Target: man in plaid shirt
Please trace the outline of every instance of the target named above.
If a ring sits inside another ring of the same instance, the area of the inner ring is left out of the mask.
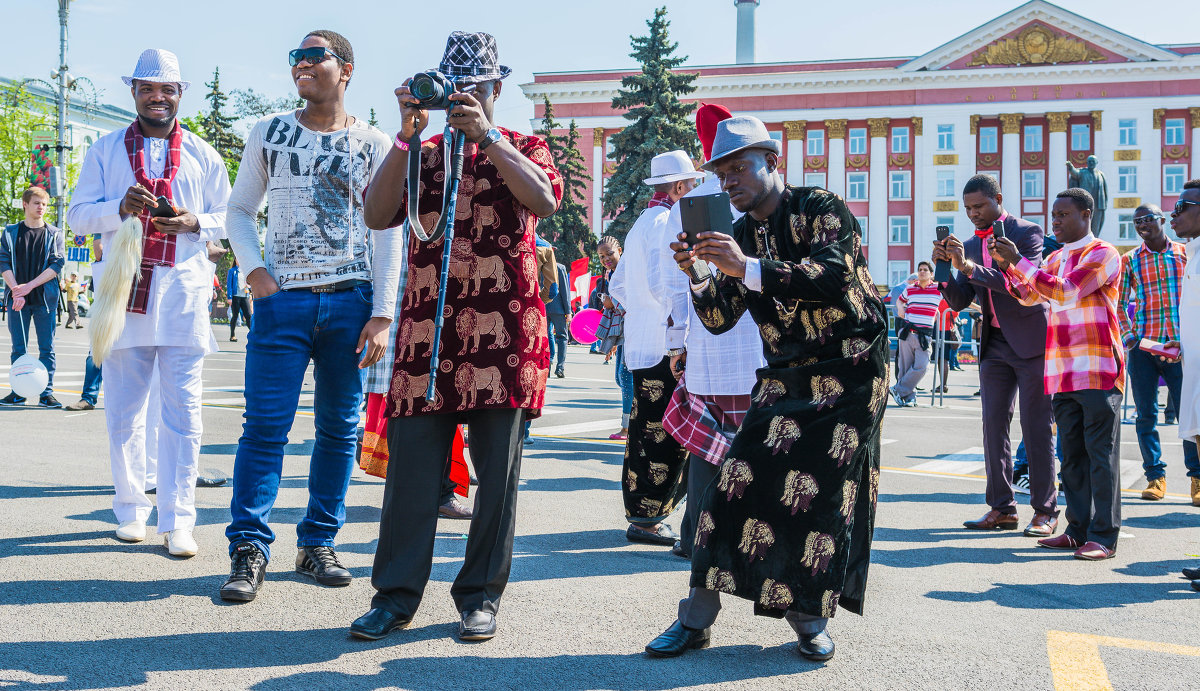
[[[1095,237],[1089,230],[1095,200],[1084,189],[1072,188],[1058,194],[1052,209],[1052,227],[1063,248],[1050,255],[1041,269],[1023,257],[1008,238],[989,238],[988,247],[997,265],[1005,271],[1010,293],[1026,306],[1044,302],[1050,305],[1045,364],[1045,390],[1051,397],[1062,443],[1061,475],[1067,502],[1066,516],[1068,525],[1063,534],[1038,540],[1041,547],[1072,550],[1077,559],[1098,560],[1114,557],[1120,526],[1120,414],[1124,376],[1124,354],[1120,346],[1117,306],[1121,264],[1119,252],[1110,244]]]
[[[1132,393],[1137,410],[1136,431],[1148,485],[1141,495],[1143,500],[1161,500],[1166,492],[1165,468],[1159,436],[1156,429],[1159,377],[1166,382],[1170,399],[1178,405],[1183,379],[1182,363],[1163,361],[1153,354],[1138,347],[1142,339],[1163,343],[1179,340],[1179,313],[1180,293],[1187,259],[1185,246],[1168,238],[1164,229],[1165,217],[1160,208],[1152,204],[1144,204],[1135,211],[1133,218],[1134,228],[1143,241],[1142,245],[1122,256],[1119,314],[1123,344],[1126,349]],[[1191,483],[1191,496],[1194,505],[1200,505],[1200,462],[1194,442],[1183,441],[1184,461]],[[1129,317],[1131,304],[1134,308],[1134,318]]]

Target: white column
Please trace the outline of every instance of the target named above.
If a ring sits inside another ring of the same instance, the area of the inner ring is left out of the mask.
[[[785,177],[786,183],[797,186],[803,185],[805,142],[806,121],[787,121],[783,122],[787,146],[787,153]]]
[[[1068,187],[1068,179],[1066,165],[1067,159],[1067,121],[1070,113],[1064,112],[1052,112],[1047,114],[1049,124],[1047,192],[1047,197],[1052,199],[1060,192]],[[1049,208],[1046,211],[1047,223],[1049,218]]]
[[[1001,189],[1006,209],[1017,216],[1021,216],[1021,174],[1020,157],[1021,143],[1020,126],[1022,114],[1001,114],[1002,148]]]
[[[1139,118],[1138,133],[1138,141],[1142,159],[1139,168],[1138,191],[1143,201],[1158,205],[1162,205],[1163,189],[1163,178],[1162,159],[1161,130],[1153,125],[1154,120],[1152,112],[1150,118]]]
[[[886,284],[888,280],[887,269],[888,247],[888,191],[887,139],[890,120],[886,118],[868,119],[870,139],[870,162],[868,200],[869,204],[868,217],[868,267],[874,281],[878,284]]]
[[[1189,179],[1200,177],[1200,107],[1189,107],[1190,119],[1190,123],[1192,127],[1191,148],[1191,165],[1186,177]]]
[[[825,121],[829,150],[826,185],[828,190],[844,197],[846,192],[846,178],[845,163],[846,151],[845,140],[848,121],[843,119]]]
[[[604,130],[597,127],[594,131],[593,167],[591,184],[592,188],[592,218],[593,234],[598,238],[603,235],[602,189],[604,177],[603,170],[605,159]]]
[[[929,165],[925,163],[923,143],[923,118],[915,116],[912,120],[912,146],[913,168],[911,186],[911,193],[913,200],[913,230],[914,252],[915,262],[927,257],[934,238],[933,226],[929,218],[932,208],[922,186],[925,171]]]

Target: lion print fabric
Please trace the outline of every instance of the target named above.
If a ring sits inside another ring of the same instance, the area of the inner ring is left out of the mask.
[[[468,144],[460,185],[448,273],[435,400],[430,404],[424,399],[429,382],[437,297],[444,238],[429,244],[410,237],[407,261],[410,267],[402,301],[388,401],[388,417],[443,413],[492,408],[524,408],[535,418],[541,410],[550,363],[544,305],[538,295],[538,279],[534,252],[537,217],[516,200],[487,155],[475,152],[473,144]],[[445,177],[442,138],[439,134],[422,145],[421,193],[418,214],[426,231],[432,232],[442,206]],[[502,133],[517,149],[548,174],[557,199],[562,200],[562,181],[544,140],[501,129]],[[403,204],[394,222],[398,226],[408,213]]]
[[[687,481],[687,451],[663,428],[663,419],[676,383],[670,369],[669,358],[665,358],[652,368],[631,370],[634,386],[634,401],[629,422],[627,444],[624,458],[622,491],[627,518],[636,523],[652,524],[669,515],[686,493]]]
[[[759,326],[768,366],[759,371],[748,413],[715,480],[700,498],[691,585],[733,594],[754,602],[755,614],[782,617],[790,610],[831,618],[838,606],[862,614],[879,478],[880,428],[888,387],[886,319],[861,251],[859,226],[840,198],[823,190],[788,187],[778,210],[763,223],[746,216],[735,224],[735,237],[745,254],[761,258],[762,292],[749,291],[741,281],[718,275],[693,302],[705,328],[717,334],[729,329],[748,309]]]

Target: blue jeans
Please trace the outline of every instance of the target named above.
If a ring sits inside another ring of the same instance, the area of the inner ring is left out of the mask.
[[[566,348],[568,341],[566,322],[566,315],[561,313],[547,313],[547,332],[549,343],[551,359],[555,360],[558,367],[564,366],[566,357]]]
[[[1139,348],[1128,350],[1127,364],[1129,372],[1131,391],[1137,411],[1135,428],[1143,461],[1143,468],[1148,482],[1164,477],[1166,464],[1163,460],[1159,434],[1156,428],[1158,413],[1157,403],[1160,377],[1166,382],[1170,399],[1178,401],[1182,384],[1183,372],[1181,363],[1166,363]],[[1200,478],[1200,461],[1195,443],[1189,441],[1183,441],[1184,464],[1189,477]]]
[[[89,351],[85,365],[85,374],[82,392],[81,399],[95,406],[102,381],[102,368],[94,363],[92,355]]]
[[[35,306],[27,303],[22,310],[15,312],[9,309],[8,314],[8,327],[11,339],[11,350],[10,365],[27,353],[31,320],[35,329],[39,350],[39,359],[48,372],[48,382],[41,396],[51,395],[56,362],[53,345],[56,316],[55,311],[45,306]]]
[[[619,345],[614,356],[616,362],[615,371],[615,380],[622,392],[622,428],[628,428],[629,421],[634,397],[634,386],[632,374],[626,366],[623,357],[623,345]]]
[[[268,523],[281,478],[284,450],[296,413],[305,372],[311,359],[316,381],[314,406],[316,438],[310,463],[308,480],[309,500],[306,515],[297,526],[298,546],[333,545],[335,535],[345,521],[345,497],[355,460],[356,434],[363,391],[356,350],[359,334],[370,317],[372,290],[367,284],[334,293],[314,293],[304,290],[283,291],[257,300],[245,361],[245,420],[235,459],[230,524],[225,531],[231,547],[239,541],[250,541],[269,557],[274,535]]]
[[[1022,440],[1013,455],[1014,462],[1013,467],[1013,473],[1014,477],[1028,474],[1028,464],[1025,447],[1024,440]],[[1062,454],[1062,444],[1060,435],[1055,435],[1055,450],[1056,456],[1061,464]]]

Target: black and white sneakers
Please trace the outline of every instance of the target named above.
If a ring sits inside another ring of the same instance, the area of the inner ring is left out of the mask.
[[[348,586],[352,580],[352,575],[340,562],[333,548],[329,546],[302,546],[298,552],[296,559],[296,572],[311,577],[319,583],[328,586]]]
[[[266,556],[250,541],[243,541],[235,544],[231,559],[231,569],[230,576],[220,590],[220,598],[230,601],[247,602],[254,600],[264,582],[267,563]]]

